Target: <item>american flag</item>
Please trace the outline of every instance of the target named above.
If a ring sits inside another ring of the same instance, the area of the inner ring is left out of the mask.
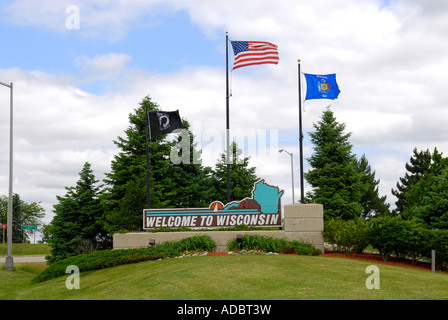
[[[234,60],[234,65],[232,70],[242,67],[253,65],[262,64],[278,64],[279,58],[278,54],[277,45],[268,42],[256,41],[231,41],[235,57]]]

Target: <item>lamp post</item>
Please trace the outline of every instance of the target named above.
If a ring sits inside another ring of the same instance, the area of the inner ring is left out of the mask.
[[[291,170],[292,186],[292,203],[296,202],[295,201],[294,196],[294,180],[293,159],[293,154],[283,149],[280,149],[279,152],[280,153],[284,151],[285,152],[290,155],[291,161]]]
[[[12,171],[13,165],[13,83],[8,84],[1,82],[0,83],[2,85],[10,88],[10,148],[9,171],[9,197],[8,204],[7,227],[7,256],[5,262],[5,270],[13,270],[12,244],[12,231],[13,233],[12,222],[13,209],[12,202],[12,186],[13,182],[12,178],[13,170]]]

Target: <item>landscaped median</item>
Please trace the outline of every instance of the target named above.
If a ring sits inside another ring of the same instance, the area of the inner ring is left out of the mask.
[[[126,299],[165,300],[216,300],[231,299],[229,300],[338,299],[446,299],[448,290],[448,278],[445,273],[424,271],[413,268],[403,268],[391,265],[393,261],[382,261],[381,255],[375,255],[376,260],[360,261],[354,259],[364,255],[347,256],[343,254],[338,257],[326,254],[315,256],[300,254],[285,254],[263,249],[245,249],[223,252],[213,252],[213,244],[208,237],[201,236],[160,245],[154,248],[107,250],[81,255],[56,262],[47,267],[48,270],[41,273],[42,281],[45,276],[48,281],[36,282],[37,270],[24,269],[24,266],[18,266],[14,272],[0,270],[0,281],[4,290],[0,290],[0,300],[69,300],[73,299],[92,300],[122,300]],[[367,272],[372,265],[378,268],[380,280],[379,290],[370,290],[367,285],[372,274]],[[260,238],[256,239],[241,239],[254,247],[268,244],[273,247],[272,239]],[[70,273],[74,264],[82,274],[76,279],[75,273]],[[151,259],[142,263],[133,263]],[[74,288],[76,282],[80,285]]]
[[[73,256],[56,262],[52,264],[37,277],[36,281],[42,281],[66,275],[66,268],[72,265],[78,267],[81,272],[86,271],[101,269],[123,264],[127,264],[145,261],[196,255],[200,255],[206,252],[211,252],[215,250],[217,244],[207,235],[197,235],[177,241],[168,241],[154,247],[135,249],[104,250],[82,255]],[[284,253],[293,253],[305,255],[319,255],[321,251],[306,243],[256,235],[245,235],[242,239],[242,247],[246,250],[257,250],[258,254],[262,250],[267,253],[271,252]],[[229,244],[229,250],[239,251],[236,243],[232,241]]]
[[[19,270],[14,273],[14,279],[10,279],[12,273],[0,270],[0,281],[7,288],[7,292],[0,290],[0,299],[21,300],[186,300],[256,300],[341,299],[345,300],[372,299],[446,299],[448,290],[448,278],[446,274],[437,272],[433,273],[412,268],[403,268],[375,262],[380,272],[380,290],[366,288],[366,282],[372,274],[365,272],[372,262],[349,259],[322,255],[310,256],[291,254],[252,254],[248,251],[242,250],[237,254],[226,254],[222,256],[209,255],[202,257],[187,257],[179,259],[161,259],[132,264],[126,264],[91,272],[82,272],[79,276],[79,290],[68,290],[67,283],[75,283],[74,275],[66,274],[55,279],[38,283],[29,283],[37,275]]]

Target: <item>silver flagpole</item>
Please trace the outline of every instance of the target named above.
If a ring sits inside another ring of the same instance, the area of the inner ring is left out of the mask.
[[[7,256],[5,262],[5,270],[13,270],[12,244],[13,220],[13,173],[13,83],[8,84],[1,82],[0,83],[2,85],[10,88],[10,148],[9,171],[9,197],[8,204],[7,227]]]

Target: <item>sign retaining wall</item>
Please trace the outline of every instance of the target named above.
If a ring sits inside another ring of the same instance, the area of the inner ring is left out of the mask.
[[[292,204],[284,206],[284,225],[283,230],[267,230],[245,231],[209,231],[203,230],[199,231],[177,232],[137,232],[121,234],[118,233],[113,235],[113,249],[124,249],[148,247],[150,242],[154,240],[156,244],[168,241],[178,240],[196,235],[202,234],[209,235],[217,244],[216,252],[223,252],[227,251],[227,243],[238,234],[254,234],[282,238],[286,238],[290,240],[302,240],[310,243],[318,249],[324,252],[323,227],[323,206],[319,204]]]

